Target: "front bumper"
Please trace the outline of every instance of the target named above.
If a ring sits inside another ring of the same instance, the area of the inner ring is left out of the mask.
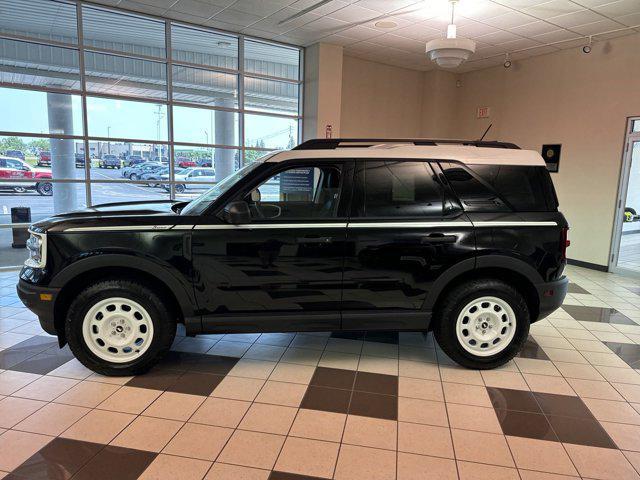
[[[552,282],[548,282],[536,285],[539,301],[539,315],[534,321],[540,320],[546,317],[561,306],[566,296],[568,288],[569,279],[564,276],[557,280]]]
[[[57,335],[54,319],[54,307],[56,298],[61,289],[38,286],[21,279],[20,278],[17,288],[17,292],[20,299],[26,307],[38,316],[41,325],[44,331],[52,335]]]

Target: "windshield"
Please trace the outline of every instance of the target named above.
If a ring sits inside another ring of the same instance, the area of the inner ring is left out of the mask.
[[[214,201],[227,191],[239,181],[245,177],[258,166],[263,162],[254,162],[242,168],[224,179],[192,201],[181,211],[181,215],[199,215]]]

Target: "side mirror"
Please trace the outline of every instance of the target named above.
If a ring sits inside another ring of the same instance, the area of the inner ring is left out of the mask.
[[[240,224],[251,223],[251,215],[249,207],[246,201],[236,201],[230,203],[224,208],[224,212],[225,218],[228,222],[235,225]]]

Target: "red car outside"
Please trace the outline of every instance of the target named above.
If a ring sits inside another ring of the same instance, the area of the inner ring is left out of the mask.
[[[50,170],[33,167],[27,163],[16,158],[6,157],[0,157],[0,188],[3,189],[8,189],[18,193],[23,193],[29,190],[34,190],[39,194],[45,196],[50,196],[53,192],[53,187],[51,181],[52,175]],[[34,180],[28,182],[23,180]]]
[[[48,151],[41,151],[39,152],[38,161],[38,166],[49,167],[51,166],[51,153]]]
[[[177,157],[176,160],[176,165],[181,168],[184,168],[193,167],[197,166],[196,162],[187,158],[188,157]]]

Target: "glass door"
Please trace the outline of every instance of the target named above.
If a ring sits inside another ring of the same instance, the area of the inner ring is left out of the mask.
[[[640,276],[640,118],[629,119],[621,177],[619,196],[616,212],[616,227],[610,269],[618,273],[625,273]]]

